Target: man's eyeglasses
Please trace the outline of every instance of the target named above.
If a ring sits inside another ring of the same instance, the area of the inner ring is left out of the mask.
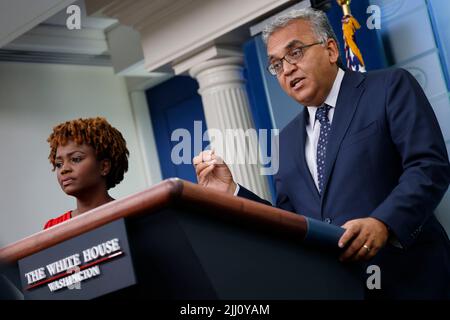
[[[293,64],[297,63],[303,58],[304,54],[304,50],[312,46],[320,44],[323,44],[323,41],[322,41],[294,48],[288,52],[285,56],[280,59],[273,62],[267,67],[267,69],[273,76],[280,75],[283,71],[283,60],[287,61],[289,64]]]

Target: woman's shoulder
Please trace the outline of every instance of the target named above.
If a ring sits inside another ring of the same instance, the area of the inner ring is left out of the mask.
[[[68,211],[62,215],[53,219],[48,220],[45,225],[43,229],[47,229],[53,226],[63,222],[67,220],[71,219],[71,217],[72,211]]]

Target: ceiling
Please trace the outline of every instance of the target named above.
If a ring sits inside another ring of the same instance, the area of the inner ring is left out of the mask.
[[[156,85],[172,76],[169,72],[150,73],[145,70],[142,51],[139,40],[139,34],[134,30],[128,30],[128,35],[138,39],[123,49],[129,52],[137,52],[135,56],[138,62],[129,70],[122,72],[116,70],[115,61],[111,55],[111,44],[108,40],[108,36],[114,30],[121,30],[125,27],[119,24],[117,19],[110,18],[98,13],[93,16],[86,16],[86,6],[84,0],[0,0],[0,7],[0,32],[0,61],[30,63],[66,64],[92,66],[112,66],[119,75],[124,76],[129,90],[144,90]],[[81,30],[69,30],[66,25],[67,20],[71,14],[66,13],[66,8],[72,4],[79,6],[81,13]],[[122,44],[114,43],[115,49]],[[163,0],[156,1],[161,4]]]
[[[59,11],[9,42],[1,46],[0,51],[0,61],[34,62],[39,63],[56,63],[90,65],[99,65],[103,66],[111,64],[105,32],[117,24],[117,20],[105,17],[92,17],[86,16],[86,12],[85,5],[83,0],[79,0],[72,3],[79,6],[81,10],[81,30],[69,30],[66,26],[66,22],[70,15],[66,13],[66,5]]]

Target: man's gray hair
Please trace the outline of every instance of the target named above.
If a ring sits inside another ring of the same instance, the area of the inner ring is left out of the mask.
[[[322,41],[326,45],[327,40],[331,38],[335,40],[339,50],[339,43],[326,15],[323,11],[318,10],[311,8],[305,8],[290,11],[277,17],[265,27],[262,33],[263,40],[267,44],[268,39],[270,35],[279,29],[286,27],[290,23],[295,20],[302,20],[309,21],[316,36],[318,41]]]

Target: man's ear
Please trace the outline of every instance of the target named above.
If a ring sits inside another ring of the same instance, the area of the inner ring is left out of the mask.
[[[335,64],[336,64],[339,58],[339,51],[338,46],[335,40],[333,39],[328,39],[327,42],[327,48],[329,55],[329,59],[330,63]]]
[[[109,159],[102,159],[100,163],[100,172],[102,176],[107,176],[111,170],[111,160]]]

